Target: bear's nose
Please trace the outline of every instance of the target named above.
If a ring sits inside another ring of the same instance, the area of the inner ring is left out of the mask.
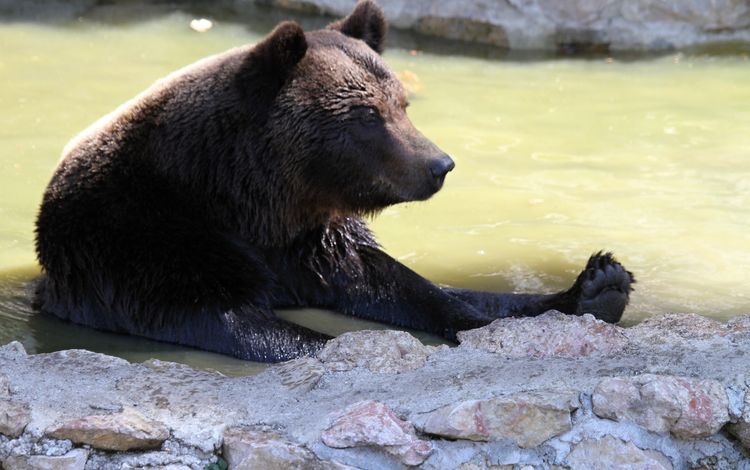
[[[444,178],[447,173],[454,169],[455,165],[454,161],[447,155],[443,155],[433,159],[429,162],[428,166],[431,173],[434,177],[439,179]]]

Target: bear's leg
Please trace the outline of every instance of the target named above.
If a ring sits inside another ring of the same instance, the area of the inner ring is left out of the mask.
[[[193,315],[178,323],[161,329],[155,338],[232,356],[242,359],[263,362],[279,362],[313,354],[323,347],[330,336],[306,328],[278,318],[271,312],[262,312],[250,307],[242,307],[219,313],[207,312]]]
[[[329,283],[328,302],[317,306],[333,309],[346,314],[394,325],[431,332],[453,340],[457,331],[483,326],[498,318],[517,316],[536,316],[554,308],[568,314],[592,313],[598,318],[613,323],[619,320],[628,301],[633,277],[609,254],[596,254],[590,258],[584,270],[570,289],[556,294],[502,294],[438,287],[378,249],[360,246],[358,253],[362,261],[362,272],[356,276],[337,277]]]
[[[554,294],[543,295],[527,294],[500,294],[448,288],[445,291],[480,310],[495,317],[536,316],[552,308],[568,314],[580,315],[590,313],[602,320],[612,323],[619,321],[629,300],[629,295],[635,282],[632,274],[628,271],[609,253],[604,254],[600,252],[591,256],[586,265],[570,289]]]
[[[479,310],[466,302],[451,295],[380,250],[370,246],[362,246],[357,249],[360,262],[360,272],[354,275],[347,275],[337,270],[327,281],[325,286],[318,290],[314,299],[308,299],[308,305],[331,309],[349,315],[393,325],[431,332],[453,340],[457,331],[480,327],[489,323],[496,318]]]

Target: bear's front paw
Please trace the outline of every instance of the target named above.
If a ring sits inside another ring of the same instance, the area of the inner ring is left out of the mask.
[[[574,285],[569,292],[577,296],[576,315],[588,313],[592,314],[597,318],[610,323],[615,323],[619,321],[629,300],[629,295],[635,280],[631,272],[627,271],[609,252],[605,253],[599,252],[590,257],[585,268],[578,277]]]

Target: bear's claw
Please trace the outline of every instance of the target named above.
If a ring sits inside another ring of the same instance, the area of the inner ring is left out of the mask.
[[[614,323],[619,321],[629,300],[629,294],[633,290],[632,285],[636,282],[631,272],[627,271],[614,257],[610,252],[604,253],[600,251],[590,257],[584,269],[578,277],[574,285],[571,289],[571,293],[576,294],[578,299],[575,313],[579,315],[590,313],[596,317],[607,322]]]

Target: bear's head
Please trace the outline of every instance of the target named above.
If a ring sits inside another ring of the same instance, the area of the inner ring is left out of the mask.
[[[446,174],[454,168],[452,159],[418,131],[407,117],[407,96],[403,86],[380,56],[387,27],[382,11],[372,0],[359,1],[351,15],[322,30],[306,33],[294,22],[283,22],[253,50],[252,63],[257,74],[259,63],[274,97],[268,104],[264,129],[267,144],[279,158],[279,166],[294,189],[305,194],[316,209],[331,213],[372,213],[394,203],[427,199],[442,187]]]

